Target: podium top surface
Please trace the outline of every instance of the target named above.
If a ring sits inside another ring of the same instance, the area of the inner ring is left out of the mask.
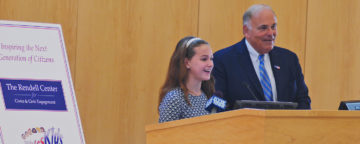
[[[284,118],[288,117],[297,118],[309,118],[314,117],[319,118],[323,117],[324,118],[334,118],[338,117],[345,118],[360,118],[360,111],[349,111],[327,110],[269,110],[249,109],[241,109],[219,113],[201,116],[197,117],[178,120],[157,124],[150,124],[145,127],[146,132],[174,127],[176,127],[193,124],[225,119],[236,117],[249,117],[270,118]]]

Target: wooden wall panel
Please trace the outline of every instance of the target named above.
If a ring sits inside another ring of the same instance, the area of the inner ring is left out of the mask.
[[[271,6],[277,15],[278,21],[278,33],[276,41],[276,45],[289,49],[296,53],[298,56],[301,64],[304,68],[305,42],[306,24],[307,2],[306,0],[289,1],[290,0],[228,0],[224,1],[214,0],[200,0],[199,29],[199,36],[208,41],[212,46],[215,51],[232,45],[238,42],[243,38],[242,26],[242,15],[247,9],[249,7],[254,4],[266,4]]]
[[[348,0],[344,1],[336,0],[318,0],[314,1],[309,1],[308,12],[306,51],[305,77],[310,87],[310,92],[313,102],[312,104],[314,109],[337,109],[341,100],[360,99],[360,78],[359,74],[360,70],[360,32],[358,28],[360,24],[360,1],[356,0]]]
[[[80,0],[79,5],[77,58],[76,69],[76,89],[86,140],[88,144],[98,144],[102,143],[119,144],[141,144],[145,143],[145,134],[144,129],[146,124],[157,123],[158,118],[157,113],[158,96],[159,90],[164,81],[168,66],[169,60],[178,40],[184,36],[197,34],[198,18],[198,1],[190,0],[111,0],[107,1],[99,0]]]
[[[77,4],[78,4],[77,0],[25,0],[0,0],[0,20],[26,21],[33,22],[54,23],[61,24],[65,41],[69,62],[70,67],[72,75],[74,77],[75,69],[75,64],[76,58],[75,60],[76,50],[76,45],[77,13]]]

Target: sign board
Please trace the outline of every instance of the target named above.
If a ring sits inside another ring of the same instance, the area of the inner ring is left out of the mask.
[[[9,21],[0,21],[0,144],[85,144],[81,123],[74,90],[70,71],[62,31],[61,26],[57,24],[34,23]]]

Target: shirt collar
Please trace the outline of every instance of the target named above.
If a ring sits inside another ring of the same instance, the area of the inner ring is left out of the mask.
[[[247,47],[250,57],[252,60],[253,61],[255,62],[258,61],[259,55],[260,55],[251,45],[247,40],[248,39],[245,39],[245,43]],[[270,55],[267,53],[264,54],[264,59],[268,57]]]
[[[245,39],[245,42],[250,56],[253,62],[254,61],[258,61],[259,53],[253,48],[249,42]]]

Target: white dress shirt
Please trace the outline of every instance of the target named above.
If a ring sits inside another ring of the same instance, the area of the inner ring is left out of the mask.
[[[271,83],[273,98],[274,101],[277,101],[277,95],[275,79],[273,73],[271,66],[270,58],[268,53],[264,54],[264,66],[269,77]],[[250,55],[250,57],[257,75],[259,80],[260,80],[260,75],[259,68],[260,62],[258,58],[259,57],[259,53],[251,46],[249,42],[245,39],[245,42]]]

